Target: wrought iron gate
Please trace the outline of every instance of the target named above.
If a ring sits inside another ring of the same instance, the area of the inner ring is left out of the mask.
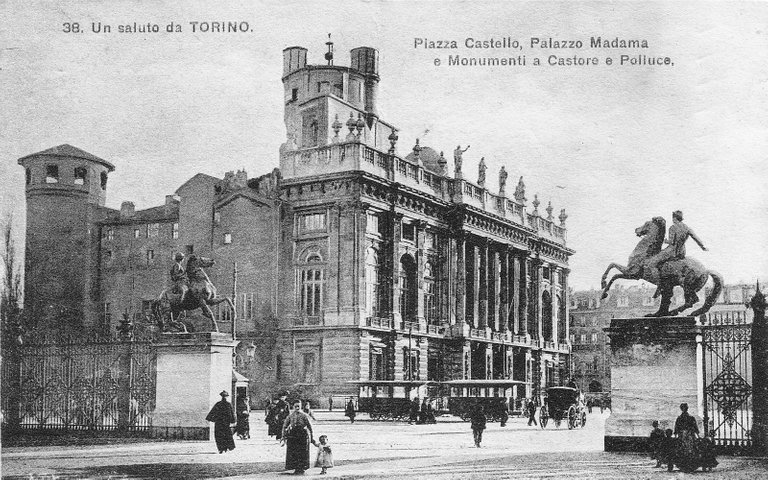
[[[35,429],[54,430],[117,430],[129,432],[150,431],[156,396],[156,352],[150,339],[106,337],[96,337],[85,339],[48,334],[35,338],[25,338],[25,343],[17,349],[15,362],[5,362],[3,370],[3,385],[17,385],[16,397],[19,401],[15,406],[4,402],[4,422],[15,416],[19,427],[25,430]]]
[[[752,426],[752,404],[751,325],[746,312],[710,313],[702,326],[703,346],[704,408],[704,425],[705,433],[713,437],[716,443],[721,449],[737,451],[750,449],[752,445],[750,434]]]

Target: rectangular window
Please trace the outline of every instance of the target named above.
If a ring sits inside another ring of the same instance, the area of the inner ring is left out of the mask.
[[[575,344],[575,336],[574,334],[570,334],[570,340],[571,344]]]
[[[426,232],[425,239],[425,243],[424,247],[429,249],[433,249],[435,248],[436,240],[436,234],[433,232]]]
[[[306,269],[301,271],[300,311],[303,315],[312,316],[320,316],[322,309],[322,299],[323,271],[320,269]]]
[[[106,250],[104,254],[104,257],[105,261],[110,262],[112,259],[112,251],[110,250]]]
[[[298,93],[299,89],[297,88],[293,88],[292,91],[291,101],[297,101],[298,99]]]
[[[255,301],[256,297],[254,293],[242,293],[240,297],[238,304],[240,312],[240,317],[245,320],[250,320],[254,319],[256,315],[255,308]]]
[[[223,236],[223,244],[227,245],[232,243],[232,234],[230,233],[224,233]]]
[[[619,307],[625,307],[629,306],[629,298],[626,296],[621,296],[620,298],[619,296],[617,303]]]
[[[414,242],[415,241],[416,231],[416,225],[413,223],[407,223],[403,222],[402,227],[402,234],[401,236],[403,240]]]
[[[179,237],[179,226],[178,222],[174,222],[172,225],[172,239],[178,239]]]
[[[84,185],[87,175],[87,169],[84,167],[76,167],[74,170],[74,184],[77,185]]]
[[[369,380],[384,380],[385,373],[384,366],[384,358],[383,354],[382,349],[372,347],[370,353],[370,363]]]
[[[111,228],[107,228],[106,232],[106,236],[105,234],[107,240],[110,241],[114,240],[114,229],[110,227]]]
[[[435,302],[434,285],[433,281],[424,281],[424,317],[428,324],[432,324],[432,323],[437,321],[437,315]]]
[[[146,237],[149,238],[157,238],[159,235],[159,227],[160,227],[159,223],[149,223],[151,224],[147,224],[146,231]]]
[[[411,349],[405,348],[403,350],[403,360],[404,380],[419,380],[419,357],[420,351]]]
[[[141,232],[139,228],[135,228],[137,229],[134,229],[134,238],[136,239],[140,238],[141,234]]]
[[[302,371],[300,377],[300,382],[303,383],[313,384],[316,383],[316,357],[314,353],[304,353],[302,356]]]
[[[221,214],[219,211],[215,211],[213,215],[213,219],[214,225],[219,225],[221,221]]]
[[[597,344],[598,342],[598,334],[596,333],[592,333],[591,336],[591,343],[593,344]]]
[[[146,252],[147,263],[150,264],[154,262],[155,254],[154,250],[151,250],[151,249]]]
[[[380,234],[379,227],[379,219],[378,215],[371,213],[367,213],[366,232],[374,234]]]
[[[52,184],[53,183],[58,183],[59,175],[58,165],[46,165],[46,183]]]
[[[579,343],[582,344],[586,344],[586,335],[587,334],[583,333],[581,335],[580,333]]]
[[[111,303],[104,303],[103,308],[103,323],[105,328],[105,332],[110,330],[111,320]]]
[[[316,231],[320,231],[325,230],[326,226],[326,213],[314,213],[312,214],[305,214],[300,217],[300,226],[302,232]]]

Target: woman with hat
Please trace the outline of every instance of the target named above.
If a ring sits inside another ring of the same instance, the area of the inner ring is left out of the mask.
[[[236,419],[232,409],[232,405],[225,399],[230,395],[225,391],[220,392],[221,400],[215,404],[207,416],[206,420],[214,423],[214,433],[215,441],[220,454],[228,450],[234,450],[235,446],[231,425],[236,423]]]
[[[300,400],[295,400],[292,404],[292,411],[285,420],[283,427],[283,437],[286,443],[286,455],[285,470],[295,469],[295,474],[302,474],[306,470],[310,468],[310,444],[313,443],[313,435],[312,426],[308,415],[302,411]]]

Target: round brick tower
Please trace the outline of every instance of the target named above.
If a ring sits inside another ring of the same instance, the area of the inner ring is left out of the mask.
[[[34,322],[45,322],[48,328],[69,324],[79,325],[96,311],[94,303],[97,299],[98,260],[99,230],[96,224],[105,201],[108,174],[115,169],[111,163],[70,145],[66,144],[20,158],[17,162],[25,168],[27,202],[24,309]]]

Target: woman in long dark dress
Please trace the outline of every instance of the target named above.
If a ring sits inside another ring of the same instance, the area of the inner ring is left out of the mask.
[[[674,433],[678,438],[677,449],[674,462],[680,470],[687,472],[695,471],[701,464],[700,452],[698,446],[698,438],[699,430],[695,418],[688,414],[688,407],[687,403],[683,403],[679,406],[682,412],[675,422]]]
[[[285,470],[295,469],[295,474],[300,474],[310,468],[310,444],[313,443],[313,435],[312,426],[309,417],[301,409],[301,401],[297,400],[292,405],[293,410],[286,419],[283,426],[283,437],[286,443],[286,457]]]
[[[236,422],[235,416],[233,412],[232,406],[226,399],[229,395],[225,390],[220,393],[222,399],[215,404],[207,416],[205,421],[214,422],[214,433],[215,441],[220,454],[228,450],[234,450],[235,446],[231,425]]]

